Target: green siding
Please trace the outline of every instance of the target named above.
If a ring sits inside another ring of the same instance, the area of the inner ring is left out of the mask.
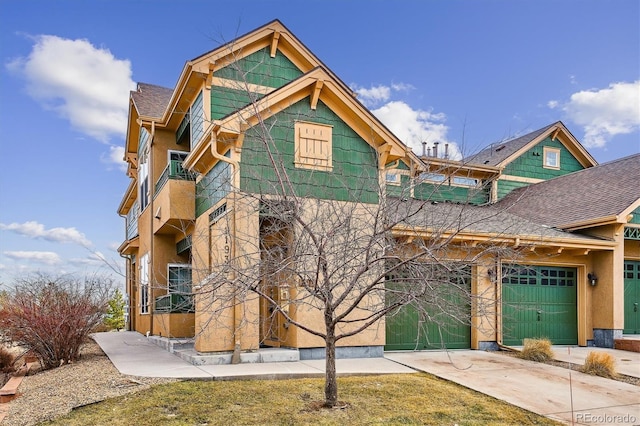
[[[502,198],[512,191],[518,188],[530,185],[527,183],[515,181],[503,180],[498,180],[498,199]]]
[[[629,223],[636,224],[640,224],[640,208],[639,208],[637,209],[636,209],[632,212],[633,216],[633,217]]]
[[[196,196],[195,201],[196,217],[198,217],[221,200],[228,195],[231,190],[231,167],[229,163],[223,161],[219,161],[215,165],[196,185]],[[224,156],[229,156],[229,150]]]
[[[211,91],[211,119],[216,120],[220,119],[236,111],[241,109],[250,104],[252,100],[256,101],[263,97],[263,95],[250,93],[244,90],[240,90],[216,86],[212,86]]]
[[[297,78],[303,74],[290,60],[278,50],[274,59],[270,55],[270,49],[267,47],[244,58],[240,59],[233,64],[215,71],[213,75],[217,77],[239,81],[246,81],[247,83],[276,88],[280,87]]]
[[[584,168],[565,146],[557,140],[552,140],[548,137],[524,153],[507,165],[503,171],[503,175],[510,175],[528,178],[547,180],[580,170]],[[547,147],[560,149],[560,169],[543,168],[543,157],[544,147]],[[514,189],[528,185],[523,183],[503,180],[498,180],[498,198],[503,197]]]
[[[319,101],[316,110],[311,110],[309,98],[306,98],[264,121],[266,128],[270,129],[272,151],[276,162],[284,167],[297,196],[371,203],[377,203],[379,193],[377,163],[377,156],[375,150],[323,103]],[[294,123],[299,120],[332,125],[332,145],[333,171],[318,171],[298,168],[294,167]],[[264,143],[258,128],[247,129],[243,145],[240,172],[240,180],[241,190],[252,193],[280,194],[273,165],[265,152]]]
[[[489,195],[489,187],[475,188],[447,185],[447,183],[421,183],[414,188],[414,197],[418,199],[436,201],[440,202],[449,201],[472,204],[477,205],[487,203]]]

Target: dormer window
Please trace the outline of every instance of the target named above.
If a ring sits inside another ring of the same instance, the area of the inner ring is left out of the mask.
[[[560,149],[548,147],[544,147],[543,154],[543,159],[544,163],[543,164],[544,168],[556,169],[560,169]]]

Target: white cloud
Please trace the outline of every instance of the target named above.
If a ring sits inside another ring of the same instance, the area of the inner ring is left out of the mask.
[[[53,110],[70,122],[72,126],[81,132],[103,142],[107,142],[110,136],[114,135],[122,137],[125,133],[129,91],[136,87],[131,78],[132,73],[130,61],[117,59],[108,49],[96,47],[87,40],[81,39],[72,40],[50,35],[35,36],[35,43],[29,55],[14,60],[7,65],[9,70],[21,75],[26,81],[27,93],[45,108]]]
[[[17,223],[5,224],[0,223],[0,230],[6,230],[14,232],[18,234],[32,238],[42,239],[53,242],[64,243],[75,243],[86,247],[92,245],[91,241],[88,240],[83,233],[72,227],[70,228],[63,228],[59,227],[55,228],[47,229],[41,224],[35,221],[29,221],[21,224]]]
[[[120,146],[110,145],[108,154],[102,156],[101,161],[106,164],[111,166],[116,165],[120,171],[125,172],[127,171],[127,162],[123,161],[124,155],[124,147]]]
[[[370,89],[355,86],[355,90],[358,95],[359,99],[366,105],[375,104],[386,101],[391,97],[391,91],[390,87],[381,85],[373,87],[369,88]]]
[[[51,265],[58,264],[61,260],[57,253],[52,252],[42,251],[6,251],[2,253],[7,257],[17,260],[24,260]]]
[[[372,111],[399,139],[412,148],[416,154],[421,155],[423,150],[422,141],[427,142],[427,147],[432,147],[434,142],[440,142],[439,157],[444,153],[444,143],[449,143],[449,153],[450,157],[456,159],[460,158],[460,153],[456,144],[449,142],[447,138],[448,127],[445,123],[446,117],[444,114],[421,110],[415,110],[405,102],[399,101],[392,101],[379,108]]]
[[[640,80],[633,82],[624,82],[612,83],[606,88],[580,91],[572,94],[569,100],[561,106],[568,119],[582,127],[585,133],[583,142],[586,147],[604,147],[615,135],[628,134],[640,130]],[[550,101],[549,108],[555,108],[560,104],[556,101]]]

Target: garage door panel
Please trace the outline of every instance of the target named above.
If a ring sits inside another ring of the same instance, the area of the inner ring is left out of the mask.
[[[569,268],[545,266],[520,266],[503,268],[502,290],[503,334],[503,344],[510,345],[523,345],[523,338],[548,338],[555,344],[577,344],[577,269]]]

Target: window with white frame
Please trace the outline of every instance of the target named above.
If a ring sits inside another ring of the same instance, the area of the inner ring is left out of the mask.
[[[480,180],[473,178],[457,176],[453,176],[452,178],[451,176],[451,183],[455,185],[473,187],[478,186]]]
[[[332,171],[332,126],[299,121],[295,123],[295,156],[294,161],[296,167],[317,170]]]
[[[436,182],[445,182],[446,178],[445,174],[435,173],[424,172],[419,175],[419,181]]]
[[[556,148],[548,147],[544,147],[543,150],[544,168],[559,169],[560,167],[560,149]]]
[[[140,285],[139,289],[140,295],[140,314],[149,314],[149,297],[150,299],[149,290],[149,255],[150,254],[146,253],[139,258],[139,279]]]

